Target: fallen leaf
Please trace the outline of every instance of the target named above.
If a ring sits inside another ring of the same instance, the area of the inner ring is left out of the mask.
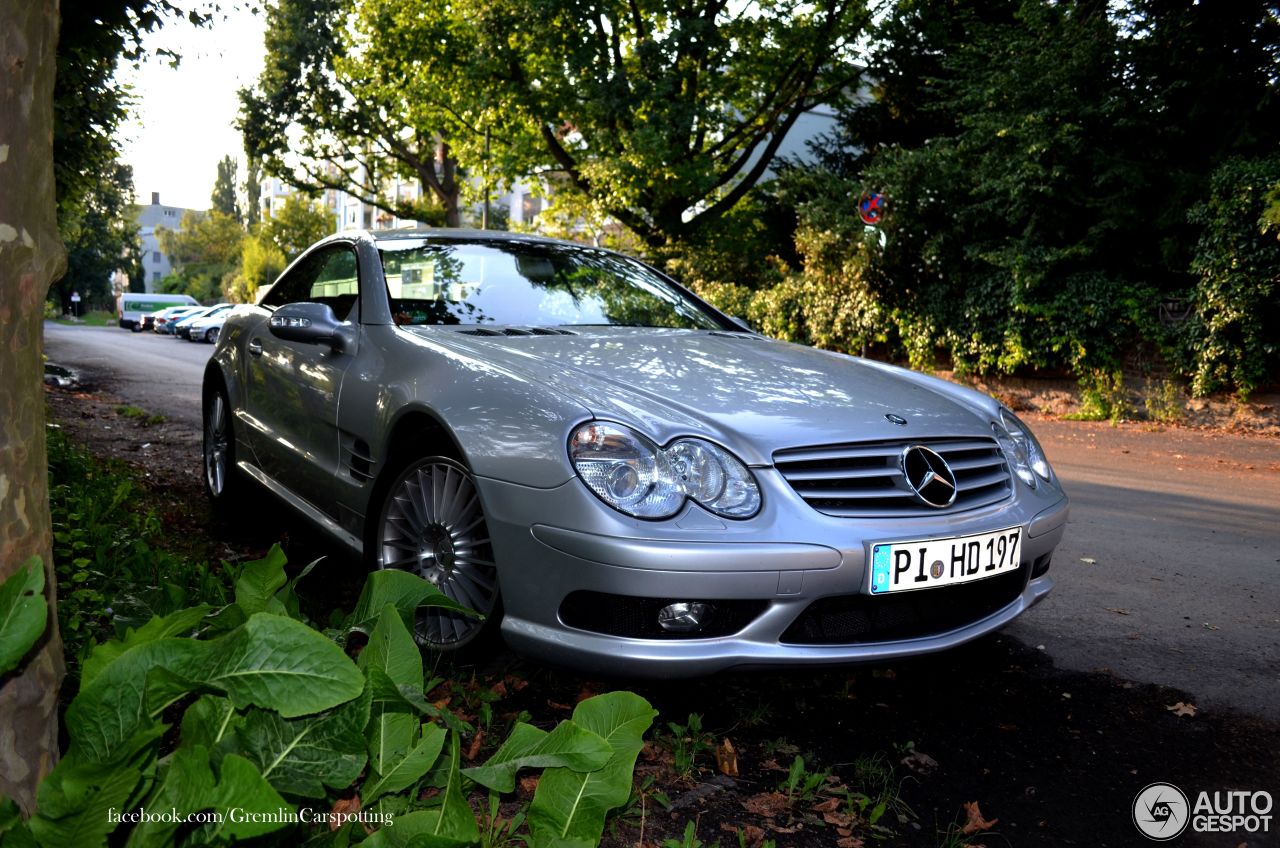
[[[567,712],[573,709],[569,706],[555,701],[548,700],[547,703],[549,707],[553,709]]]
[[[1220,627],[1216,625],[1212,625],[1206,622],[1203,625],[1204,628],[1210,630],[1215,630],[1215,631],[1220,629]]]
[[[484,739],[484,730],[478,730],[475,735],[470,745],[465,753],[465,758],[469,761],[474,761],[479,755]]]
[[[522,791],[526,794],[531,795],[535,792],[541,775],[527,775],[519,779],[519,783]]]
[[[597,687],[589,684],[583,686],[577,696],[575,703],[579,703],[599,694]]]
[[[961,830],[964,835],[970,835],[990,829],[998,823],[998,819],[985,820],[981,812],[977,801],[963,803],[967,819],[966,823]]]
[[[853,818],[849,814],[842,812],[823,812],[822,817],[823,821],[840,829],[846,829],[851,827],[853,823]],[[843,834],[848,836],[850,831]]]
[[[773,817],[783,814],[789,810],[788,798],[780,792],[770,792],[749,797],[741,802],[742,807],[749,812],[766,817]]]
[[[508,676],[506,680],[512,690],[516,692],[523,691],[529,684],[527,680],[525,679],[512,676]]]
[[[814,812],[821,813],[833,812],[839,809],[840,804],[840,800],[836,798],[830,798],[817,804],[812,808]]]
[[[660,761],[663,755],[663,751],[651,741],[646,740],[641,751],[641,758],[646,762],[652,763]]]
[[[768,758],[761,763],[761,768],[768,770],[783,772],[789,772],[789,768],[780,765],[775,758]]]
[[[1096,559],[1088,557],[1083,557],[1079,559],[1083,563],[1092,565],[1097,563]]]
[[[1166,709],[1171,712],[1176,716],[1194,717],[1198,713],[1198,708],[1193,704],[1185,702],[1178,702],[1174,704],[1166,706]]]
[[[901,760],[901,764],[905,767],[914,772],[921,775],[926,775],[930,774],[938,768],[938,762],[928,755],[919,751],[914,751]]]
[[[789,827],[783,827],[771,822],[766,822],[767,825],[770,830],[776,833],[787,834],[793,834],[797,832],[801,829],[800,825]]]
[[[503,681],[499,680],[491,688],[492,693],[499,698],[507,697],[508,693],[507,687]]]
[[[353,816],[361,810],[361,800],[358,794],[348,798],[341,798],[335,801],[332,808],[332,814],[329,825],[331,831],[336,831],[341,827],[347,816]]]
[[[859,837],[845,837],[837,840],[836,844],[837,848],[864,848],[865,843],[863,839]]]
[[[717,768],[723,774],[730,777],[739,777],[739,772],[736,752],[729,738],[725,737],[715,752]]]
[[[1131,614],[1130,610],[1122,608],[1104,608],[1108,611],[1121,615],[1127,616]]]

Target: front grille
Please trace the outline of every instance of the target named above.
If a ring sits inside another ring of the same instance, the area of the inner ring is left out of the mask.
[[[566,597],[560,608],[560,619],[568,626],[594,632],[623,637],[650,639],[697,639],[731,635],[743,629],[765,609],[767,602],[748,600],[708,600],[685,598],[656,598],[634,597],[587,591],[574,591]],[[662,629],[658,623],[658,613],[664,606],[681,601],[698,601],[712,605],[714,610],[702,629],[693,633],[673,633]]]
[[[811,603],[783,634],[780,640],[783,644],[806,645],[855,644],[887,642],[938,635],[972,624],[997,612],[1016,600],[1027,583],[1028,566],[1024,565],[1015,571],[971,583],[876,596],[859,594],[824,598]]]
[[[956,476],[957,498],[945,511],[956,512],[984,507],[1008,498],[1012,491],[1010,472],[1002,452],[993,438],[955,438],[849,444],[779,451],[773,457],[775,466],[796,492],[817,511],[837,517],[902,517],[934,515],[944,511],[922,504],[911,490],[903,473],[900,460],[904,450],[913,445],[924,445],[941,455]]]

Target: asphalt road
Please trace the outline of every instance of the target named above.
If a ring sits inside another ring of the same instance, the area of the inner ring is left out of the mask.
[[[1280,721],[1280,439],[1180,429],[1159,432],[1136,426],[1030,419],[1073,502],[1071,521],[1051,571],[1059,585],[1050,597],[1006,631],[1031,646],[1042,646],[1058,667],[1076,670],[1108,669],[1127,679],[1176,687],[1191,693],[1201,710],[1228,707]],[[199,381],[213,347],[145,333],[46,324],[46,352],[53,363],[112,376],[112,390],[129,402],[199,428]]]

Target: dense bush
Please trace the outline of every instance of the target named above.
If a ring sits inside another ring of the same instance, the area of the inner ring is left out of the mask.
[[[1197,278],[1193,295],[1194,319],[1183,329],[1189,370],[1194,375],[1193,389],[1198,395],[1232,387],[1243,397],[1270,379],[1280,378],[1280,244],[1265,218],[1270,202],[1269,195],[1280,183],[1280,155],[1267,158],[1229,161],[1215,172],[1208,202],[1191,210],[1190,219],[1201,231],[1192,266]]]

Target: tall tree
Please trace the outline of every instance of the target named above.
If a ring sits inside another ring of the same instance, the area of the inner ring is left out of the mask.
[[[162,250],[170,259],[173,265],[173,273],[160,282],[160,290],[167,292],[186,293],[203,302],[208,302],[222,295],[224,279],[234,273],[238,263],[242,244],[246,236],[238,221],[233,216],[214,210],[206,214],[192,211],[185,212],[178,230],[158,228],[156,234]]]
[[[86,187],[88,194],[73,204],[76,210],[74,224],[64,219],[59,224],[68,250],[68,267],[66,273],[51,289],[51,299],[55,299],[64,311],[69,308],[71,293],[77,292],[85,303],[105,308],[112,299],[111,275],[122,270],[131,281],[141,282],[143,273],[137,223],[132,202],[133,185],[131,168],[115,159],[99,174],[96,182]]]
[[[241,211],[238,197],[236,181],[238,167],[234,156],[226,155],[217,164],[217,174],[211,196],[211,209],[230,217],[243,224],[244,217]]]
[[[248,155],[262,163],[264,171],[303,191],[341,190],[394,216],[454,227],[460,225],[459,199],[461,191],[457,163],[450,152],[447,132],[387,99],[388,89],[354,69],[347,56],[347,28],[352,19],[351,6],[343,0],[282,0],[267,9],[267,63],[254,88],[242,90],[239,122]],[[389,179],[396,177],[418,181],[420,190],[416,197],[387,193]],[[416,4],[422,15],[436,16],[438,4]],[[432,81],[437,86],[448,85],[448,76]]]
[[[0,232],[0,389],[0,582],[9,577],[33,555],[42,557],[50,609],[46,632],[17,670],[0,680],[0,795],[14,799],[27,815],[34,810],[36,785],[52,768],[58,755],[57,704],[63,671],[62,644],[57,632],[45,445],[41,345],[42,305],[50,283],[62,272],[66,257],[57,230],[52,136],[58,14],[56,1],[0,3],[0,65],[6,69],[0,87],[0,114],[5,115],[5,133],[0,149]]]

